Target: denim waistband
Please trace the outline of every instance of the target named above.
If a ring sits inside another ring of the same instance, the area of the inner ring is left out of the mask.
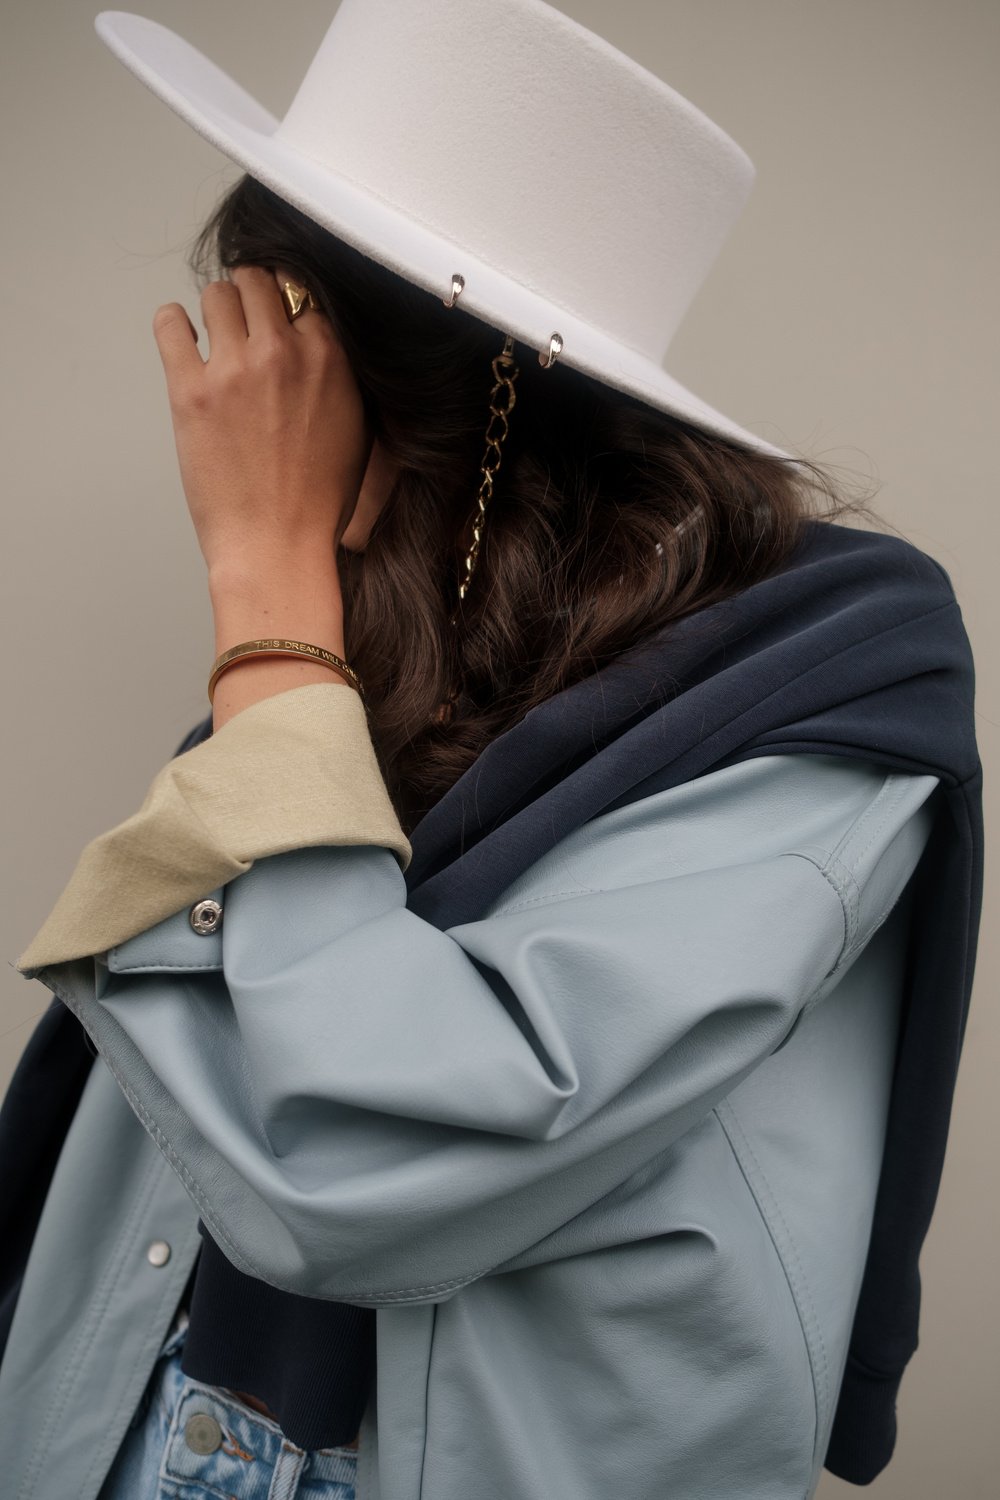
[[[178,1485],[201,1485],[223,1495],[238,1495],[241,1500],[269,1500],[275,1485],[283,1496],[308,1495],[311,1500],[354,1500],[358,1451],[341,1447],[303,1450],[289,1440],[275,1422],[220,1388],[206,1385],[183,1373],[179,1365],[187,1327],[187,1313],[180,1309],[162,1345],[157,1390],[162,1415],[170,1418],[163,1445],[160,1478]]]

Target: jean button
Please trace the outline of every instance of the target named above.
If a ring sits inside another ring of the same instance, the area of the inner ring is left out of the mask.
[[[185,1424],[185,1440],[190,1450],[199,1455],[210,1455],[220,1447],[223,1437],[221,1426],[215,1418],[206,1413],[198,1413],[191,1416]]]

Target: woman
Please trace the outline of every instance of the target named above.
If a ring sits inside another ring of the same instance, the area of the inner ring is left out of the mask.
[[[804,1497],[824,1466],[863,1483],[892,1453],[892,1399],[915,1338],[914,1267],[933,1202],[971,976],[981,847],[970,659],[953,592],[939,567],[907,542],[838,524],[849,510],[818,467],[782,454],[682,390],[635,342],[673,329],[748,186],[740,149],[663,84],[538,0],[493,6],[344,0],[277,138],[255,103],[164,28],[113,12],[98,19],[102,36],[139,76],[247,168],[194,247],[200,272],[208,351],[179,303],[154,316],[186,497],[206,565],[216,628],[210,717],[192,731],[132,818],[93,841],[18,968],[51,988],[59,1016],[94,1047],[26,1258],[0,1373],[4,1470],[18,1496],[308,1495],[364,1500],[658,1496]],[[515,232],[491,266],[474,254],[488,184],[513,160],[526,227],[534,193],[573,196],[572,167],[603,186],[592,251],[558,212],[542,247]],[[604,233],[626,236],[637,268],[654,266],[661,226],[673,233],[666,280],[607,285]],[[436,154],[434,131],[462,125],[475,171]],[[483,65],[510,86],[476,136]],[[430,293],[428,264],[445,244],[450,285]],[[627,167],[651,150],[663,196]],[[551,154],[510,153],[519,128]]]

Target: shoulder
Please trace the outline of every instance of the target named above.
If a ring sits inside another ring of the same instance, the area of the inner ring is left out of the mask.
[[[811,518],[804,522],[792,563],[793,567],[826,567],[831,571],[911,592],[922,592],[942,603],[955,600],[955,591],[949,572],[936,558],[900,533],[863,529],[836,522]]]
[[[727,869],[736,870],[747,888],[768,880],[777,863],[792,855],[829,883],[845,910],[850,928],[855,929],[864,891],[911,872],[931,830],[938,776],[891,769],[870,760],[834,753],[758,754],[667,789],[634,800],[595,817],[571,832],[509,886],[493,909],[493,914],[584,891],[608,890]]]

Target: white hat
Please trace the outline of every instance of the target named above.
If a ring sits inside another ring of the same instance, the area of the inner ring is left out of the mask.
[[[756,173],[745,152],[703,113],[643,66],[542,0],[342,0],[289,108],[280,122],[226,73],[167,27],[128,12],[104,11],[95,18],[97,33],[118,58],[195,130],[267,187],[352,246],[402,277],[464,310],[537,349],[542,363],[558,360],[659,409],[767,454],[791,456],[728,419],[688,390],[662,367],[670,341],[746,202]]]

